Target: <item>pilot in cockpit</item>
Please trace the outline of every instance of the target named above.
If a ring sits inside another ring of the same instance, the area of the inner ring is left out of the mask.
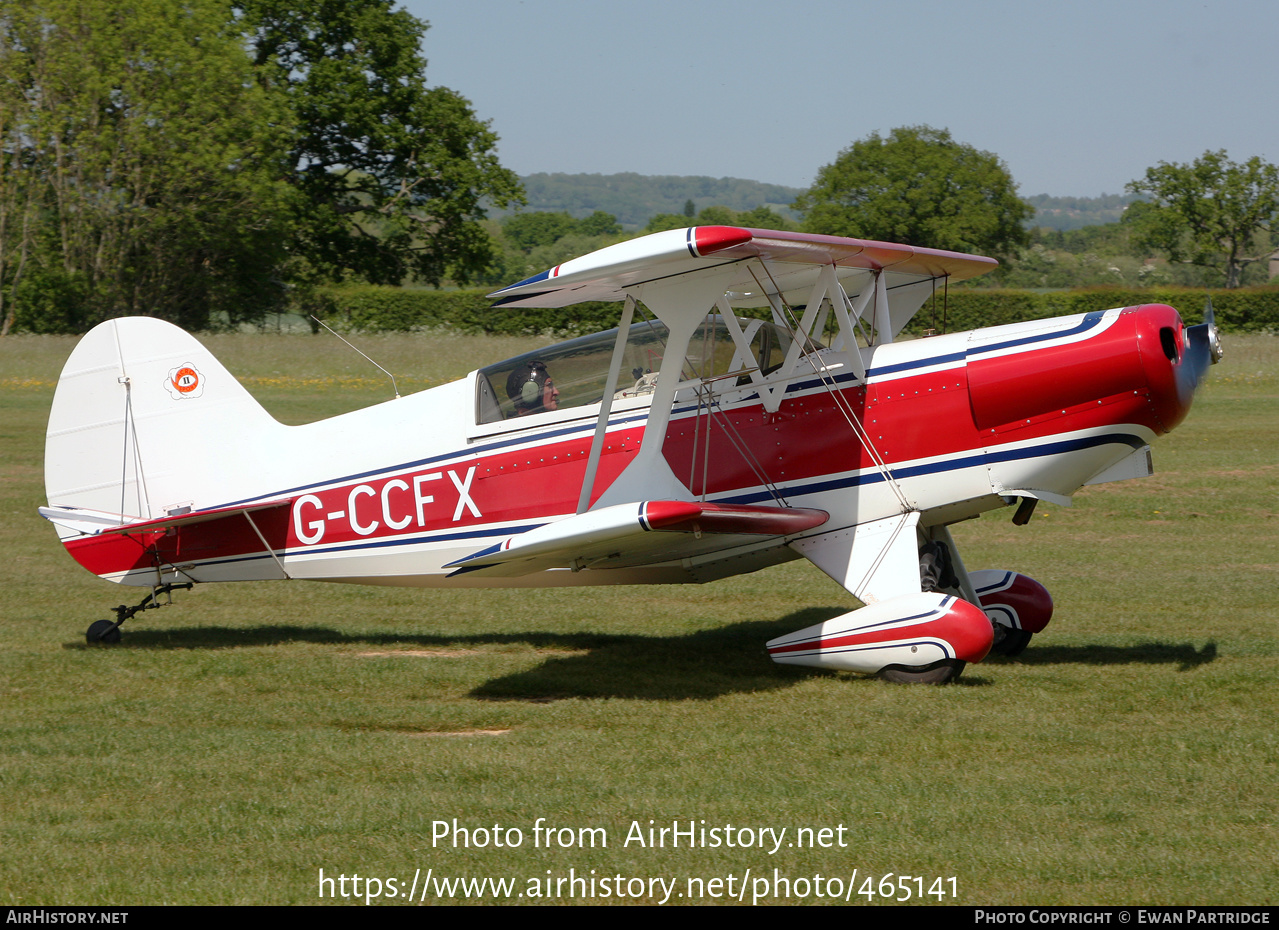
[[[540,360],[532,360],[512,370],[507,380],[507,392],[514,405],[516,416],[525,416],[558,409],[559,392],[549,374],[546,363]]]

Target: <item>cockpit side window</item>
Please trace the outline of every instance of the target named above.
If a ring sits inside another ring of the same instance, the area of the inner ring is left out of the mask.
[[[617,333],[614,329],[545,347],[481,369],[477,378],[477,422],[483,424],[601,403],[607,384],[608,372]],[[633,323],[629,333],[616,397],[651,393],[665,352],[667,328],[659,322]]]

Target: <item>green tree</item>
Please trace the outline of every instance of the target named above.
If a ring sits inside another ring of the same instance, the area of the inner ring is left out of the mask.
[[[540,246],[551,245],[564,236],[577,231],[579,223],[566,212],[532,211],[510,215],[502,223],[502,230],[506,240],[518,250],[527,253]]]
[[[695,219],[682,214],[668,213],[659,213],[650,218],[643,231],[646,234],[676,229],[686,228],[696,223]]]
[[[1124,220],[1132,225],[1138,242],[1165,252],[1171,261],[1208,267],[1223,273],[1225,288],[1240,287],[1245,266],[1267,259],[1276,247],[1274,221],[1279,209],[1279,168],[1254,157],[1240,165],[1229,160],[1225,151],[1208,152],[1189,165],[1162,162],[1146,171],[1145,178],[1128,183],[1127,191],[1150,198],[1130,205]]]
[[[482,272],[494,256],[494,244],[481,225],[485,198],[500,207],[523,200],[518,178],[499,164],[495,150],[497,138],[486,123],[476,118],[468,102],[451,89],[427,86],[419,43],[429,25],[394,7],[392,0],[234,0],[263,86],[286,95],[296,126],[288,151],[289,181],[299,193],[288,247],[319,274],[337,279],[354,272],[375,283],[399,283],[408,275],[434,285],[449,277],[463,282]]]
[[[814,184],[796,200],[794,207],[805,215],[804,227],[812,232],[872,239],[985,254],[1006,255],[1029,240],[1022,223],[1034,215],[1033,208],[1018,197],[1015,182],[998,156],[955,141],[947,130],[922,126],[893,129],[886,139],[877,133],[850,146],[831,164],[820,169]]]
[[[748,211],[739,212],[722,205],[710,205],[697,213],[695,217],[671,213],[660,213],[651,217],[643,232],[650,233],[682,228],[692,225],[704,226],[713,225],[725,225],[780,230],[787,230],[795,228],[792,223],[762,204]]]
[[[591,215],[584,218],[578,222],[576,231],[583,236],[616,236],[621,234],[622,230],[615,215],[604,211],[596,210]]]
[[[702,209],[697,215],[695,224],[701,226],[724,225],[735,225],[737,214],[733,210],[721,205],[711,205]]]
[[[426,87],[418,44],[426,25],[381,0],[183,0],[137,0],[129,4],[76,0],[0,0],[0,334],[13,327],[70,332],[126,312],[163,316],[190,328],[205,328],[212,319],[255,320],[304,294],[308,283],[356,274],[377,283],[398,283],[408,275],[437,285],[446,276],[464,281],[490,264],[494,243],[482,223],[484,198],[501,205],[520,198],[519,181],[497,163],[492,132],[453,90]]]
[[[785,217],[775,212],[765,205],[761,205],[751,210],[737,213],[734,219],[734,225],[753,228],[787,231],[795,228],[793,223]]]
[[[111,4],[56,0],[0,0],[0,297],[4,311],[0,332],[16,326],[39,331],[81,329],[109,316],[132,313],[163,316],[194,328],[207,326],[211,309],[227,309],[232,320],[255,317],[283,295],[274,271],[280,260],[287,196],[279,153],[291,122],[287,109],[255,83],[239,32],[230,25],[223,3],[205,0],[174,4],[159,0],[135,0],[126,11]]]

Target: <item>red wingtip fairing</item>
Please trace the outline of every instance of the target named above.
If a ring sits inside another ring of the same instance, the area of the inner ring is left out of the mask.
[[[729,248],[749,242],[753,237],[750,231],[739,227],[719,226],[701,226],[695,228],[695,247],[699,255],[704,256]]]

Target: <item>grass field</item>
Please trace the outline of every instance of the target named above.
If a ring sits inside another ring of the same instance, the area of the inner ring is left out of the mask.
[[[116,649],[86,649],[83,628],[125,597],[74,564],[41,518],[43,434],[55,378],[74,341],[40,336],[0,339],[0,636],[0,900],[13,904],[318,903],[321,869],[335,894],[397,889],[452,878],[514,880],[509,900],[612,903],[668,899],[673,902],[777,901],[882,903],[881,893],[930,902],[976,904],[1274,904],[1279,901],[1276,638],[1279,338],[1233,336],[1185,425],[1156,445],[1154,477],[1081,491],[1072,509],[1042,507],[1029,527],[1012,527],[1006,510],[953,529],[969,567],[1016,568],[1046,583],[1058,604],[1054,622],[1021,658],[971,665],[957,685],[933,689],[775,666],[763,641],[850,608],[850,597],[803,561],[703,587],[431,592],[282,583],[211,586],[179,594],[175,606],[138,616]],[[282,421],[300,422],[383,399],[390,385],[329,336],[213,336],[212,349]],[[404,335],[360,341],[412,391],[531,347],[528,340]],[[717,828],[720,846],[640,846],[631,828]],[[426,902],[464,897],[431,883]]]

